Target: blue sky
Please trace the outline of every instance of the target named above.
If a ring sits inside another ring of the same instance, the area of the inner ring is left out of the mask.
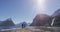
[[[24,21],[29,22],[29,23],[33,21],[33,19],[36,16],[36,14],[38,14],[38,12],[36,11],[36,9],[35,9],[36,7],[35,6],[36,5],[36,1],[35,0],[0,0],[0,19],[2,21],[8,18],[12,18],[12,19],[14,21],[15,24],[19,23]],[[52,15],[55,11],[60,8],[60,0],[45,0],[45,5],[46,5],[46,7],[44,12],[45,14]],[[35,1],[35,2],[34,2]],[[35,7],[35,8],[34,7]]]

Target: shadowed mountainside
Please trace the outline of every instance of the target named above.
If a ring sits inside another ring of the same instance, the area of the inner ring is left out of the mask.
[[[4,21],[1,21],[0,26],[14,26],[15,25],[11,19],[10,18]]]
[[[49,25],[50,26],[52,18],[53,17],[48,16],[50,15],[43,14],[40,14],[36,15],[36,16],[33,20],[32,24],[29,26],[42,26]]]
[[[11,27],[11,26],[15,26],[15,25],[12,20],[13,19],[9,18],[8,19],[4,21],[0,21],[0,29],[12,28]]]
[[[54,23],[53,21],[53,26],[55,26],[60,27],[60,9],[59,9],[55,11],[53,15],[52,14],[53,20],[55,17]]]

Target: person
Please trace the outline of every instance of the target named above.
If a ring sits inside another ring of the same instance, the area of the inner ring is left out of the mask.
[[[22,28],[25,28],[26,27],[26,23],[24,21],[22,24]]]

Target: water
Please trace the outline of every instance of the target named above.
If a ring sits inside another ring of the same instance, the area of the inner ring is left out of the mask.
[[[40,27],[34,26],[28,26],[24,28],[19,27],[21,28],[17,28],[5,29],[0,29],[1,32],[20,32],[25,31],[28,32],[26,31],[33,32],[59,32],[60,31],[60,27],[50,27],[38,26]]]

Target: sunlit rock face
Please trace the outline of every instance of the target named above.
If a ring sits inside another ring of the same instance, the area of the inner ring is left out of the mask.
[[[50,18],[53,18],[48,15],[44,14],[39,14],[37,15],[36,16],[33,20],[32,24],[29,26],[42,26],[49,25],[50,26],[52,19]]]
[[[55,18],[53,25],[54,26],[60,27],[60,9],[59,9],[55,11],[53,15],[53,18]]]

